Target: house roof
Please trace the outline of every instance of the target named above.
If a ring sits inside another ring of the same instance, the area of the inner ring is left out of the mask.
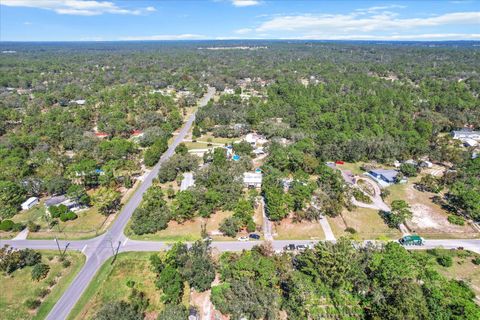
[[[382,176],[389,180],[393,180],[398,175],[398,171],[394,170],[380,169],[376,169],[369,171]]]
[[[49,207],[50,206],[57,205],[63,202],[67,199],[65,195],[61,195],[59,196],[55,196],[50,198],[45,201],[45,206]]]
[[[243,179],[244,183],[261,183],[262,181],[262,173],[250,172],[246,172],[244,173],[244,177]]]
[[[24,203],[23,201],[22,205],[28,205],[38,200],[38,198],[36,197],[32,197],[28,198]]]

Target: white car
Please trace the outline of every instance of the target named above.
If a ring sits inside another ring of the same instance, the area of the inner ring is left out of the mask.
[[[238,238],[238,241],[243,241],[241,242],[249,241],[249,240],[248,236],[242,236]]]

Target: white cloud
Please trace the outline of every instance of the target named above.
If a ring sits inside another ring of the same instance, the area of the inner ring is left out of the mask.
[[[240,29],[233,31],[237,34],[247,34],[253,31],[253,29],[249,28],[244,28]]]
[[[157,10],[153,7],[131,9],[118,7],[115,3],[108,1],[99,1],[89,0],[85,1],[81,0],[1,0],[1,5],[16,7],[25,7],[42,9],[54,11],[59,14],[91,16],[105,14],[125,14],[138,15]]]
[[[251,6],[255,6],[260,4],[260,1],[256,0],[232,0],[232,4],[237,7],[244,7]]]
[[[426,34],[400,34],[384,35],[362,34],[315,34],[307,35],[299,37],[286,37],[280,39],[294,39],[317,40],[378,40],[393,41],[397,40],[412,41],[428,41],[433,40],[431,41],[452,40],[480,40],[480,34],[452,33],[430,33]]]
[[[128,36],[119,38],[118,40],[131,41],[138,41],[145,40],[143,41],[154,40],[192,40],[207,39],[208,37],[204,35],[196,34],[179,34],[175,35],[161,35],[139,36]]]
[[[405,29],[427,27],[454,24],[480,24],[480,12],[461,12],[449,13],[437,16],[425,18],[397,18],[393,13],[383,12],[363,17],[359,17],[353,13],[347,14],[296,15],[276,17],[263,23],[255,29],[258,32],[273,32],[277,31],[294,32],[303,32],[308,34],[323,33],[330,31],[337,33],[347,34],[354,32],[362,32],[383,31]]]
[[[33,22],[28,21],[25,21],[23,24],[28,26],[33,24],[31,23]]]

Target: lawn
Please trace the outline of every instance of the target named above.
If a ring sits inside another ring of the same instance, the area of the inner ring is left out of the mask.
[[[345,232],[346,227],[354,228],[357,232],[352,236],[357,239],[382,239],[386,238],[393,239],[397,239],[401,237],[401,233],[396,229],[392,229],[388,227],[380,216],[377,210],[365,208],[357,208],[351,211],[344,210],[341,216],[338,216],[334,218],[327,218],[329,221],[334,234],[337,238],[346,235],[350,235],[350,233]]]
[[[294,223],[291,218],[286,218],[277,224],[277,223],[272,226],[272,231],[275,240],[286,240],[290,239],[295,240],[321,240],[326,239],[322,228],[319,222],[313,221],[306,221]]]
[[[96,207],[92,207],[85,210],[77,211],[78,218],[74,220],[65,222],[61,222],[51,230],[47,229],[47,225],[43,218],[34,222],[41,224],[42,228],[39,232],[29,233],[28,239],[50,239],[56,236],[60,239],[82,239],[94,237],[103,232],[105,228],[103,228],[108,218],[100,213]],[[42,206],[41,210],[45,210]]]
[[[59,260],[58,251],[40,251],[42,254],[42,262],[50,266],[50,270],[46,278],[37,282],[31,279],[31,271],[33,267],[26,267],[22,269],[14,271],[10,276],[0,275],[2,286],[2,293],[0,296],[0,308],[1,318],[6,320],[23,319],[44,319],[69,285],[81,268],[85,260],[83,254],[76,252],[67,252],[66,257],[71,263],[70,267],[64,268]],[[30,311],[24,304],[25,300],[37,298],[38,290],[48,288],[52,291],[44,298],[39,308],[34,311]]]
[[[157,312],[163,308],[160,298],[162,293],[155,286],[156,274],[151,270],[149,259],[151,252],[130,252],[119,254],[114,264],[111,264],[111,258],[104,263],[95,276],[69,315],[67,319],[91,319],[104,303],[119,300],[123,300],[127,301],[132,289],[126,285],[127,281],[135,281],[134,287],[139,290],[144,292],[149,300],[150,305],[147,310],[147,315]],[[155,319],[155,316],[150,319]]]
[[[365,162],[361,162],[349,163],[346,162],[342,165],[338,165],[337,163],[337,167],[342,170],[349,170],[354,174],[358,175],[362,175],[365,171],[362,170],[361,167],[364,163]]]
[[[138,236],[139,235],[134,235],[128,225],[126,229],[126,235],[132,239],[139,240],[144,240],[167,241],[171,242],[182,241],[195,241],[201,239],[201,228],[202,222],[206,222],[207,233],[215,232],[211,236],[215,241],[224,240],[231,240],[231,238],[225,237],[223,235],[217,234],[218,228],[223,219],[231,216],[231,212],[227,212],[219,211],[211,216],[210,218],[206,219],[199,217],[181,224],[174,221],[170,221],[167,228],[154,234],[149,234]]]

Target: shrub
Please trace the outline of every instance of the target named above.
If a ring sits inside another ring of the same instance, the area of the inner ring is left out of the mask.
[[[68,260],[64,260],[62,263],[62,265],[64,268],[68,268],[71,264],[72,263]]]
[[[220,225],[219,230],[225,235],[231,237],[235,237],[240,228],[240,222],[235,218],[231,217],[223,220]]]
[[[51,291],[50,289],[46,288],[40,288],[36,290],[36,294],[39,298],[43,298],[48,295]]]
[[[448,267],[452,266],[453,262],[453,260],[451,256],[447,254],[439,254],[436,259],[437,261],[441,266]]]
[[[48,281],[47,284],[49,287],[52,287],[56,285],[57,281],[54,279],[52,279]]]
[[[350,227],[347,227],[345,230],[345,232],[352,234],[356,234],[357,232],[354,228]]]
[[[14,228],[12,227],[16,224],[11,220],[3,220],[0,224],[0,230],[3,231],[10,231]]]
[[[126,281],[126,283],[127,287],[132,288],[134,287],[135,283],[135,281],[130,279]]]
[[[74,212],[70,211],[69,212],[63,213],[60,215],[60,219],[63,223],[64,222],[71,220],[75,220],[78,217]]]
[[[480,257],[474,257],[476,258],[472,259],[472,263],[476,265],[480,265]]]
[[[356,200],[361,202],[369,204],[373,202],[372,201],[370,197],[365,194],[361,191],[357,189],[354,189],[353,191],[353,195]]]
[[[27,308],[32,310],[38,308],[40,306],[41,302],[40,300],[36,299],[28,299],[25,301],[25,305]]]
[[[15,223],[12,228],[12,231],[17,232],[21,231],[26,227],[21,223]]]
[[[31,221],[30,220],[27,224],[27,229],[28,227],[29,232],[38,232],[40,229],[40,225],[36,224]]]
[[[465,221],[463,217],[455,215],[451,215],[449,216],[448,217],[448,221],[452,224],[463,226],[465,223]]]
[[[33,268],[31,273],[32,279],[38,281],[45,278],[47,276],[50,269],[51,268],[47,265],[42,263],[37,263]]]

